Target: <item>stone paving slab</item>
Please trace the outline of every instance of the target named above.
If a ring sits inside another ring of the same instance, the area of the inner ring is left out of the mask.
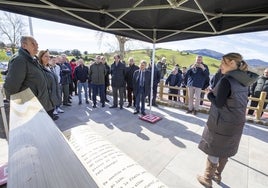
[[[120,149],[171,188],[176,188],[180,187],[185,188],[203,187],[196,181],[196,175],[204,171],[206,155],[197,148],[208,115],[200,113],[196,116],[185,114],[185,111],[160,105],[159,108],[152,107],[152,113],[164,118],[155,124],[153,124],[140,120],[137,115],[133,115],[134,108],[125,108],[121,111],[119,108],[113,109],[107,108],[112,104],[106,104],[106,107],[93,109],[92,104],[79,106],[76,97],[74,97],[72,107],[68,107],[64,108],[66,112],[60,115],[60,119],[55,122],[61,130],[65,130],[71,127],[86,124]],[[223,181],[221,185],[214,184],[214,187],[262,188],[267,187],[268,183],[268,127],[247,123],[244,130],[238,154],[230,159],[223,174]],[[146,113],[150,109],[146,106]],[[80,122],[75,122],[79,119]]]
[[[79,105],[75,95],[71,107],[62,107],[65,111],[55,123],[63,131],[79,125],[87,125],[137,162],[149,172],[154,175],[164,183],[172,188],[194,188],[203,187],[196,181],[196,175],[204,171],[206,155],[197,148],[208,115],[199,113],[195,116],[186,114],[183,110],[162,106],[160,105],[158,108],[152,107],[152,113],[164,118],[155,124],[153,124],[140,120],[137,115],[133,115],[134,108],[125,108],[121,111],[119,108],[113,109],[108,108],[111,104],[106,103],[106,107],[102,108],[98,105],[96,109],[92,109],[92,103]],[[236,156],[230,158],[228,163],[223,173],[223,181],[221,185],[213,184],[215,187],[262,188],[266,188],[268,184],[268,127],[247,123],[244,130],[239,150]],[[0,155],[7,155],[7,148],[0,146]],[[150,109],[146,106],[146,113]]]

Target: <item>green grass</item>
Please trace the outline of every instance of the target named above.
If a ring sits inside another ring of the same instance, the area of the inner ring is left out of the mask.
[[[156,63],[161,60],[162,56],[167,58],[168,70],[169,70],[173,69],[176,64],[179,64],[180,67],[188,67],[195,62],[196,56],[196,54],[187,54],[184,52],[166,49],[156,49],[155,56],[155,63]],[[150,60],[148,53],[144,50],[133,50],[126,52],[125,59],[126,62],[130,56],[134,58],[137,65],[139,65],[140,60],[145,59],[148,63]],[[216,59],[204,56],[203,58],[203,62],[207,65],[208,65],[210,72],[210,74],[215,74],[220,64],[220,61]],[[114,60],[110,59],[109,63],[112,63],[113,61]]]

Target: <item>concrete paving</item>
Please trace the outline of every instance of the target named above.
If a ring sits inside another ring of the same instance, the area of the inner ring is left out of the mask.
[[[202,187],[196,180],[197,173],[203,173],[205,165],[206,155],[197,148],[208,115],[199,113],[195,116],[186,114],[184,110],[171,108],[160,105],[158,108],[152,107],[151,113],[163,118],[158,122],[153,124],[140,120],[138,116],[133,114],[134,108],[114,109],[108,107],[113,103],[107,104],[103,109],[99,103],[96,109],[92,108],[92,103],[79,105],[75,95],[73,99],[72,107],[64,107],[65,113],[60,115],[60,119],[55,122],[62,131],[63,131],[75,126],[86,125],[90,127],[136,161],[148,171],[159,179],[169,187],[174,188],[180,187],[185,188]],[[223,181],[221,185],[214,183],[214,187],[265,188],[268,184],[268,126],[255,125],[247,123],[245,127],[240,146],[239,151],[236,156],[231,157],[223,173]],[[146,107],[146,112],[149,113],[149,107]]]
[[[158,122],[153,124],[140,120],[138,116],[133,114],[134,108],[114,109],[110,109],[112,102],[106,103],[106,107],[102,108],[100,104],[97,104],[97,108],[92,108],[92,103],[79,105],[78,104],[77,96],[73,96],[72,107],[63,107],[65,113],[61,114],[59,119],[55,121],[58,127],[63,131],[81,125],[86,125],[112,143],[121,150],[164,183],[171,188],[197,188],[202,187],[196,179],[196,175],[204,171],[206,155],[197,148],[208,114],[198,113],[196,116],[187,114],[183,110],[162,106],[161,105],[157,108],[153,107],[151,113],[163,118]],[[246,123],[238,152],[236,156],[230,158],[222,175],[223,177],[222,183],[218,185],[214,182],[212,187],[253,188],[266,188],[268,185],[268,126],[257,125]],[[2,154],[6,148],[1,146],[0,151]],[[146,112],[149,113],[149,107],[146,107]]]

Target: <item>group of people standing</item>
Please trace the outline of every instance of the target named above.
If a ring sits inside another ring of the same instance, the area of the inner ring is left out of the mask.
[[[48,50],[42,50],[38,52],[38,44],[34,38],[29,36],[23,36],[21,39],[21,46],[18,51],[11,59],[9,63],[8,71],[4,85],[7,99],[12,95],[27,88],[31,89],[49,115],[53,118],[55,113],[60,111],[60,104],[71,106],[70,86],[74,80],[77,84],[79,105],[83,103],[81,93],[83,87],[85,95],[86,104],[91,97],[91,88],[93,91],[92,99],[94,108],[98,107],[96,97],[99,94],[101,106],[104,107],[107,100],[105,91],[109,85],[109,73],[111,76],[111,81],[113,100],[113,105],[109,108],[118,108],[123,109],[123,100],[125,89],[128,91],[128,107],[134,105],[135,109],[134,114],[140,113],[145,116],[145,98],[150,96],[151,86],[151,74],[154,74],[153,87],[152,104],[155,105],[155,98],[157,91],[157,85],[161,78],[161,71],[156,67],[148,66],[145,60],[140,61],[139,67],[135,65],[133,58],[129,58],[129,66],[126,67],[125,63],[121,61],[120,56],[116,54],[110,68],[107,64],[104,57],[97,55],[94,62],[88,68],[82,59],[77,60],[76,65],[72,67],[64,55],[56,57],[51,57]],[[265,69],[265,75],[256,82],[258,75],[248,71],[248,66],[239,53],[230,53],[223,56],[220,67],[221,76],[214,85],[207,95],[211,103],[211,107],[208,119],[198,146],[207,156],[206,166],[204,174],[197,177],[197,180],[206,187],[212,187],[212,181],[221,182],[221,175],[229,157],[234,156],[237,152],[245,121],[245,116],[248,99],[248,88],[252,84],[252,94],[257,94],[256,88],[263,84],[266,89],[268,69]],[[189,93],[189,104],[187,113],[191,113],[195,114],[199,107],[201,90],[209,73],[208,67],[202,62],[202,56],[197,56],[196,62],[187,69],[183,70],[184,76],[187,81],[184,81]],[[171,75],[168,79],[167,83],[181,83],[183,80],[177,77],[178,69],[174,69]],[[193,98],[195,98],[195,104],[193,104]]]

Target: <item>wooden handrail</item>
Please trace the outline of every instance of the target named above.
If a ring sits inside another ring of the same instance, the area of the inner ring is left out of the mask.
[[[170,86],[166,85],[164,85],[164,80],[161,80],[159,84],[159,88],[158,92],[160,101],[162,101],[164,100],[164,96],[172,96],[180,98],[180,97],[185,98],[185,105],[189,104],[188,103],[188,90],[187,88]],[[261,94],[259,98],[252,97],[248,97],[248,98],[249,101],[253,100],[254,101],[258,101],[258,106],[256,107],[247,106],[247,109],[255,110],[256,111],[255,116],[256,120],[258,120],[261,118],[261,114],[264,112],[268,112],[268,109],[263,109],[264,103],[268,103],[268,101],[266,98],[266,92],[261,92]],[[167,92],[168,90],[169,89],[177,89],[178,91],[181,90],[186,90],[186,96],[184,96],[180,94],[171,94]],[[204,98],[205,99],[199,99],[203,101],[209,102],[209,100]],[[201,92],[207,92],[203,90],[202,90]]]

